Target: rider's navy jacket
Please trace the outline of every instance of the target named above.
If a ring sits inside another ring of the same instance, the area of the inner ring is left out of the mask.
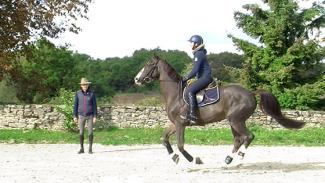
[[[211,77],[211,69],[209,63],[208,64],[206,53],[207,53],[206,49],[202,48],[192,53],[194,54],[194,58],[193,65],[194,65],[191,71],[187,76],[187,79],[192,79],[195,75],[197,78],[198,79],[202,77]]]
[[[84,116],[88,116],[92,115],[96,116],[97,114],[97,108],[96,99],[94,93],[88,90],[85,92],[84,92],[81,90],[80,90],[76,92],[75,96],[74,105],[73,116],[76,117],[79,115]]]

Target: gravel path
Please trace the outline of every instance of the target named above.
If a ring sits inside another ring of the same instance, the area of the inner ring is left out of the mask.
[[[220,183],[224,182],[237,183],[273,183],[282,182],[307,183],[325,182],[325,147],[268,147],[254,146],[248,149],[245,159],[241,165],[228,167],[223,163],[226,156],[231,151],[232,146],[200,146],[188,145],[184,147],[194,156],[199,156],[205,164],[201,165],[197,165],[187,162],[183,156],[180,156],[179,164],[176,165],[167,154],[166,149],[160,145],[115,146],[105,146],[97,144],[94,145],[94,154],[91,155],[86,153],[81,155],[77,154],[79,146],[75,144],[0,144],[0,183],[6,183],[21,182],[25,183],[34,182],[40,183],[57,182],[64,183],[91,182],[103,182],[108,183],[131,182],[159,183],[168,182],[201,182],[206,183],[215,182]]]

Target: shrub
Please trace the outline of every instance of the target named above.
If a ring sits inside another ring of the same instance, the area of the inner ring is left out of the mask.
[[[77,130],[77,126],[75,122],[73,120],[73,113],[72,115],[73,108],[73,104],[74,100],[75,92],[63,89],[62,87],[59,92],[59,95],[51,101],[51,104],[54,104],[54,107],[61,113],[65,116],[64,128],[69,131],[75,131]]]
[[[325,83],[324,81],[320,81],[312,84],[306,84],[302,86],[296,88],[292,90],[285,90],[285,92],[281,94],[280,93],[279,100],[284,108],[295,108],[300,110],[304,110],[315,109],[320,108],[319,104],[321,101],[321,97],[325,96],[324,90],[325,92]]]

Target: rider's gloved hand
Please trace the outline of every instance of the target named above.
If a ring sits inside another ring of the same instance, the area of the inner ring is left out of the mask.
[[[181,78],[182,82],[182,84],[184,87],[187,83],[188,78],[186,76]]]

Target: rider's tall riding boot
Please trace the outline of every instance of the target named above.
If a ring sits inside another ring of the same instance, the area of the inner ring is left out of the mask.
[[[196,97],[196,95],[190,92],[189,95],[189,101],[190,107],[189,116],[189,120],[192,125],[196,125],[198,120],[198,107]]]
[[[82,135],[79,136],[80,142],[80,149],[78,153],[79,154],[84,153],[84,136]]]

